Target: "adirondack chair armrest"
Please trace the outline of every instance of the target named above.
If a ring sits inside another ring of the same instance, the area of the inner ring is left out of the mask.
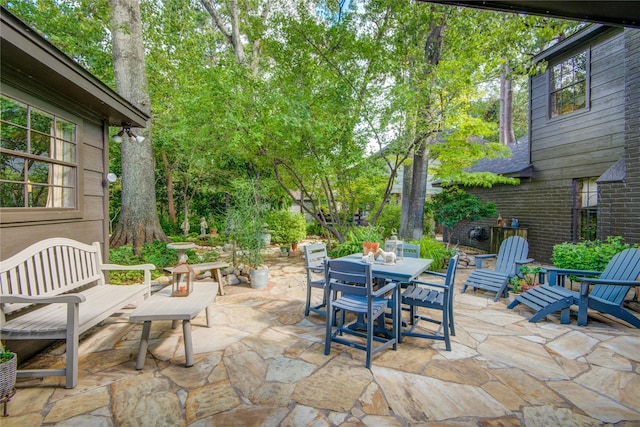
[[[375,297],[377,297],[382,296],[391,291],[395,290],[398,286],[399,282],[390,282],[383,286],[382,288],[378,289],[371,293]]]
[[[483,262],[485,259],[496,258],[498,254],[481,254],[479,255],[475,255],[476,265],[476,269],[483,269]]]
[[[86,301],[86,296],[80,293],[70,294],[51,296],[33,296],[11,295],[0,295],[0,303],[4,303],[8,304],[15,303],[40,304],[67,303],[77,304]]]
[[[640,281],[615,280],[601,279],[597,278],[579,277],[578,276],[578,280],[582,283],[595,284],[615,286],[640,286]]]
[[[594,271],[571,269],[564,269],[549,267],[545,269],[546,271],[547,281],[550,286],[557,286],[557,282],[559,277],[564,276],[568,276],[572,275],[579,276],[600,276],[602,272]]]

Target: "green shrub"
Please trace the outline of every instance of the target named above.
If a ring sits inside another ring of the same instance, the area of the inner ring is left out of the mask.
[[[317,221],[313,220],[313,221],[307,223],[306,230],[307,236],[325,236],[327,232]]]
[[[348,229],[345,233],[345,242],[338,245],[334,249],[330,251],[329,256],[333,258],[340,257],[356,253],[362,253],[363,249],[362,243],[365,241],[370,242],[378,242],[383,244],[383,239],[381,231],[378,227],[370,226],[363,227],[357,226]]]
[[[604,243],[600,240],[575,243],[565,243],[554,245],[551,260],[557,268],[599,271],[603,271],[614,255],[626,249],[639,246],[636,244],[632,245],[624,243],[624,239],[620,236],[609,236]]]
[[[271,241],[276,244],[285,243],[292,243],[301,241],[307,236],[307,221],[303,214],[299,213],[295,213],[287,210],[278,210],[276,211],[269,211],[266,215],[265,220],[271,233]]]
[[[441,271],[446,267],[448,259],[452,256],[452,250],[447,249],[444,243],[436,239],[428,237],[424,237],[418,242],[411,242],[415,244],[419,244],[420,248],[420,257],[433,259],[433,262],[429,268],[432,271]]]

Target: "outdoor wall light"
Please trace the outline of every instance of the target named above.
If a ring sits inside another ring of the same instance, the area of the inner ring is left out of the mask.
[[[130,138],[135,139],[136,142],[141,143],[145,140],[145,137],[137,135],[128,127],[123,127],[120,132],[119,132],[115,135],[112,138],[114,142],[120,143],[123,141],[123,137],[125,134]]]

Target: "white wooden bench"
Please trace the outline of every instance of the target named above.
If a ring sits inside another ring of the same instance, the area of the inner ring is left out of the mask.
[[[78,371],[78,343],[79,335],[115,313],[131,302],[150,296],[151,271],[156,267],[152,264],[125,266],[102,263],[100,243],[86,244],[66,238],[51,238],[36,243],[0,263],[0,274],[1,340],[62,339],[66,341],[66,369],[56,369],[18,370],[18,377],[66,376],[66,388],[73,388],[77,385]],[[144,270],[144,283],[140,285],[106,285],[104,274],[106,270]]]

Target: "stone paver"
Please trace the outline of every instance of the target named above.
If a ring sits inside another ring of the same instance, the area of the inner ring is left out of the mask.
[[[63,389],[63,378],[18,380],[18,392],[9,405],[10,418],[0,420],[3,427],[47,425],[68,426],[162,425],[181,426],[419,426],[436,425],[459,426],[569,426],[640,425],[640,331],[600,315],[592,317],[586,327],[576,327],[574,315],[570,325],[561,325],[557,315],[535,324],[526,321],[531,312],[525,307],[507,311],[505,299],[494,304],[492,295],[470,290],[461,295],[460,289],[471,268],[459,268],[454,303],[457,335],[452,338],[452,351],[446,352],[443,343],[407,337],[396,352],[390,349],[374,356],[371,370],[364,368],[364,352],[334,344],[328,357],[324,355],[324,319],[316,314],[303,317],[306,279],[302,257],[277,258],[277,247],[268,259],[270,266],[270,285],[264,290],[251,290],[247,285],[225,286],[226,294],[212,303],[212,328],[206,328],[204,313],[192,322],[196,365],[185,369],[182,328],[171,329],[169,322],[153,322],[146,367],[141,371],[134,370],[141,325],[128,322],[126,316],[113,317],[81,339],[79,384],[74,390]],[[63,367],[64,345],[31,359],[29,366]]]

